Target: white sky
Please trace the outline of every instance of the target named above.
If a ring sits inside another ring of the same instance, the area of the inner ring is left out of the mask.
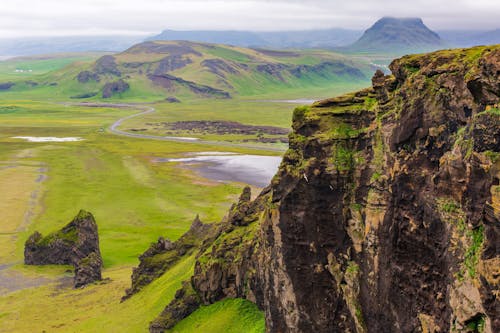
[[[412,17],[422,17],[429,27],[436,30],[451,29],[477,29],[484,30],[500,28],[500,0],[287,0],[231,0],[225,1],[215,0],[69,0],[0,0],[0,38],[40,36],[95,35],[140,35],[155,34],[165,29],[185,30],[302,30],[318,28],[322,29],[336,27],[366,29],[376,20],[383,16]]]

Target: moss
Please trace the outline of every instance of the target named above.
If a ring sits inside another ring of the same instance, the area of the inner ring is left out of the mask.
[[[466,228],[466,217],[459,203],[450,198],[438,198],[437,201],[439,211],[444,219],[449,222],[456,226],[458,231],[462,234]]]
[[[485,227],[481,226],[472,230],[468,230],[466,234],[468,238],[471,242],[471,245],[466,249],[464,263],[466,269],[470,277],[474,278],[476,274],[476,267],[479,259],[479,255],[483,244],[484,238],[484,228]]]
[[[370,97],[366,97],[365,100],[364,106],[367,110],[371,111],[375,110],[375,109],[377,105],[377,100],[374,98]]]
[[[492,163],[495,163],[500,160],[500,154],[499,152],[489,151],[485,151],[484,154],[489,158]]]
[[[333,156],[331,161],[332,161],[334,165],[337,170],[343,172],[348,171],[353,169],[355,165],[354,156],[354,151],[351,150],[341,145],[339,145],[335,148]]]
[[[306,106],[298,106],[300,107],[296,107],[293,112],[293,122],[302,122],[305,118],[305,116],[310,107]]]
[[[500,116],[500,108],[496,107],[486,107],[486,109],[478,114],[478,115],[488,113],[493,115]]]
[[[365,129],[355,129],[350,125],[342,122],[330,127],[334,127],[329,131],[328,136],[328,138],[339,139],[344,139],[355,138],[359,136],[361,134],[367,130]]]
[[[465,325],[469,332],[478,333],[483,333],[485,330],[485,316],[481,314],[478,314],[471,319],[467,321]]]
[[[448,198],[441,198],[437,200],[438,204],[438,208],[443,218],[456,226],[457,230],[461,236],[465,238],[464,244],[465,248],[463,266],[461,270],[457,274],[457,276],[461,281],[467,272],[471,278],[475,278],[476,274],[476,268],[484,239],[484,228],[482,225],[473,229],[468,229],[467,227],[465,214],[462,209],[460,204],[453,200]]]
[[[349,261],[346,269],[346,273],[356,275],[359,273],[359,269],[360,269],[358,264],[357,263],[353,261]]]
[[[353,203],[350,205],[351,209],[352,209],[356,211],[361,212],[361,211],[363,207],[363,205],[359,203]]]
[[[413,74],[417,73],[420,69],[420,68],[412,64],[405,64],[404,67],[409,73]]]

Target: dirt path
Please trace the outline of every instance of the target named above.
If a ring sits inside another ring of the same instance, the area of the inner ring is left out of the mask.
[[[142,110],[141,112],[121,118],[114,122],[108,129],[112,133],[117,135],[141,139],[146,139],[179,142],[228,147],[234,147],[268,151],[282,152],[286,151],[286,148],[278,147],[270,147],[246,144],[239,144],[221,141],[202,140],[202,139],[182,137],[149,135],[145,134],[127,132],[119,129],[123,122],[127,120],[155,112],[155,108],[136,104],[98,103],[75,103],[67,105],[73,105],[91,107],[105,107],[126,108]]]
[[[15,248],[19,238],[19,233],[24,232],[32,222],[34,217],[37,213],[40,206],[40,199],[43,192],[43,183],[47,178],[48,168],[46,164],[35,161],[27,160],[34,157],[34,152],[30,149],[25,149],[20,151],[9,159],[5,161],[0,161],[0,172],[31,173],[30,180],[25,183],[18,183],[17,186],[29,189],[26,191],[21,191],[13,192],[12,198],[6,197],[7,202],[12,202],[14,197],[16,201],[26,201],[19,212],[15,214],[8,215],[3,225],[3,231],[0,235],[0,246],[4,252],[0,256],[0,296],[19,290],[39,286],[52,282],[52,280],[42,277],[32,276],[27,276],[14,267],[22,261],[16,257]],[[3,177],[14,177],[14,181],[18,180],[12,175],[9,176],[4,174]],[[9,224],[8,220],[17,222]]]

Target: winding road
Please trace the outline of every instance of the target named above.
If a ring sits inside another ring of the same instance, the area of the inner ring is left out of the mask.
[[[116,120],[108,129],[112,134],[123,136],[142,139],[146,139],[179,142],[199,144],[210,145],[215,146],[234,147],[269,151],[282,152],[286,151],[286,148],[280,147],[261,146],[257,145],[242,144],[220,141],[204,140],[196,138],[165,136],[152,135],[128,132],[118,129],[124,121],[155,112],[156,108],[132,104],[119,104],[97,103],[74,103],[73,105],[92,107],[105,107],[128,108],[134,108],[143,111]]]

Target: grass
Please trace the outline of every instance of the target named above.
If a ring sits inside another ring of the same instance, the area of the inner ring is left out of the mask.
[[[168,331],[171,333],[184,333],[193,332],[216,333],[222,332],[231,333],[261,333],[265,332],[265,322],[263,313],[258,309],[256,305],[246,300],[240,299],[229,299],[207,306],[203,306],[187,318],[178,323],[174,328]]]
[[[6,195],[0,204],[5,213],[1,225],[0,245],[2,262],[22,263],[24,242],[35,229],[46,235],[59,229],[68,223],[81,208],[92,212],[99,226],[100,242],[105,267],[103,275],[112,279],[110,283],[79,290],[44,285],[33,289],[19,291],[0,298],[0,312],[7,331],[26,332],[46,327],[47,331],[94,332],[103,326],[109,329],[135,327],[134,331],[146,330],[148,324],[170,300],[180,283],[191,275],[193,260],[180,264],[163,276],[151,291],[143,291],[122,305],[117,302],[130,283],[131,267],[137,264],[137,257],[160,235],[175,239],[187,230],[196,214],[205,222],[219,221],[241,191],[241,185],[213,183],[199,179],[189,171],[181,169],[169,163],[153,163],[154,157],[177,156],[187,152],[222,150],[246,153],[258,153],[258,151],[234,147],[221,147],[119,137],[100,130],[107,127],[116,119],[137,111],[106,108],[83,108],[45,102],[23,101],[4,101],[0,109],[8,112],[0,112],[0,166],[16,164],[15,168],[0,169],[0,185]],[[28,277],[47,277],[53,280],[65,276],[64,269],[41,269],[33,266],[25,267],[18,264],[15,269]],[[79,136],[86,140],[78,142],[54,143],[33,143],[11,138],[15,136]],[[31,223],[26,231],[17,231],[31,196],[37,188],[40,193]],[[41,183],[37,183],[40,165],[45,166],[47,179]],[[141,302],[149,304],[144,307]]]
[[[25,289],[0,298],[0,312],[2,316],[2,325],[0,325],[0,332],[124,332],[146,332],[150,321],[164,308],[173,297],[177,289],[181,286],[181,282],[192,274],[194,258],[190,257],[184,259],[177,264],[166,274],[146,287],[138,294],[121,304],[119,300],[130,283],[130,267],[118,267],[104,271],[104,277],[112,280],[102,284],[91,285],[83,289],[62,288],[55,284],[47,285],[32,289]]]

